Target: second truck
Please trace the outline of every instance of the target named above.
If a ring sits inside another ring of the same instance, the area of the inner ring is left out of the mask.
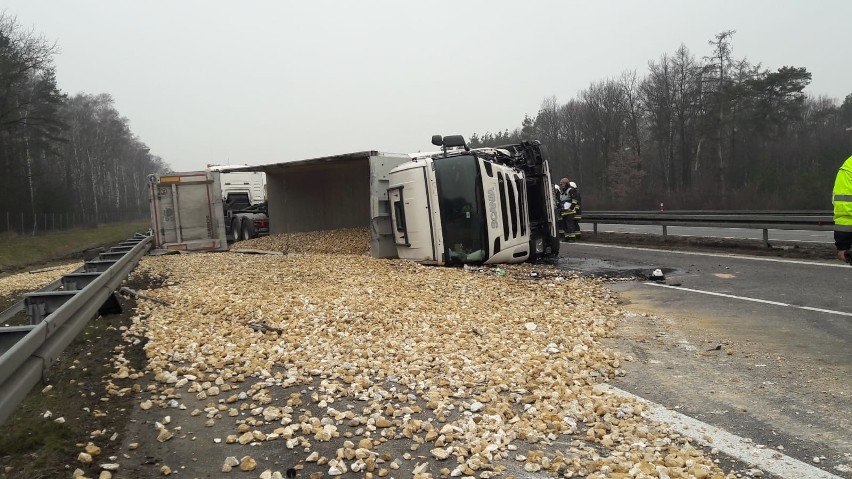
[[[248,165],[227,166],[209,165],[206,170],[219,173],[224,212],[224,222],[227,238],[232,241],[246,240],[269,234],[269,228],[268,205],[266,197],[265,174],[261,172],[235,171],[229,171],[234,168],[248,167]]]

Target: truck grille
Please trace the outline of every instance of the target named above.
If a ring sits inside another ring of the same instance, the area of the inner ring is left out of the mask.
[[[523,180],[516,175],[505,175],[501,172],[497,172],[500,194],[500,202],[503,224],[504,241],[508,241],[510,237],[517,238],[526,234],[526,226],[524,221],[525,213],[523,207]]]

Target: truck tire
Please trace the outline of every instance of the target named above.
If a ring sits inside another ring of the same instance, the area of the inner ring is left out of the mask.
[[[559,256],[560,246],[561,243],[559,238],[557,237],[551,237],[549,239],[551,247],[551,256],[553,257],[557,257]]]
[[[253,226],[250,220],[246,219],[242,222],[241,234],[241,238],[244,240],[252,239],[254,236]]]
[[[240,223],[238,219],[234,219],[231,223],[231,233],[234,242],[237,242],[241,240],[240,236],[241,232]]]

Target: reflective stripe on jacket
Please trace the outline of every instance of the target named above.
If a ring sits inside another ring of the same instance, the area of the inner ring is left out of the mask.
[[[839,169],[835,182],[833,192],[833,199],[835,231],[852,231],[852,156],[850,156]]]

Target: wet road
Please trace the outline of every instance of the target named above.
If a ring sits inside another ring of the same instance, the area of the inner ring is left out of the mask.
[[[852,418],[852,293],[847,286],[852,270],[840,262],[789,260],[774,258],[667,251],[581,242],[563,246],[561,266],[596,276],[617,278],[631,277],[637,280],[612,282],[609,288],[618,293],[627,312],[618,336],[610,345],[634,357],[627,365],[628,376],[614,380],[614,385],[788,454],[843,477],[852,477]],[[666,274],[663,281],[646,280],[658,267]]]

